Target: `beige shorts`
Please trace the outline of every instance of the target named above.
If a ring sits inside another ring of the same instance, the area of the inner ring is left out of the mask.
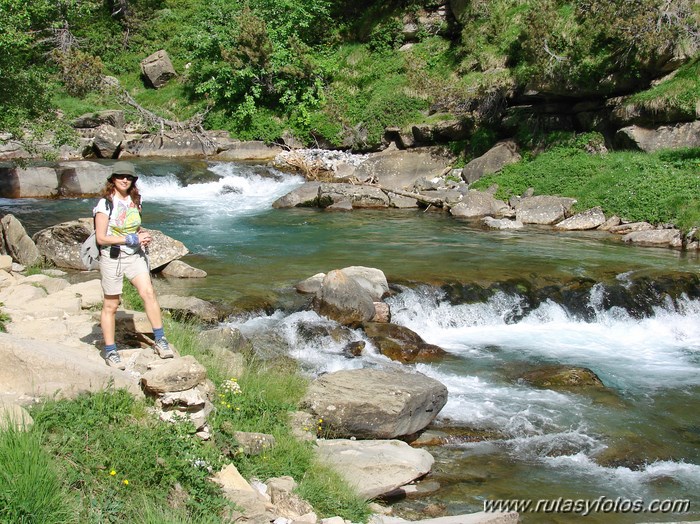
[[[147,258],[142,249],[133,254],[126,254],[120,251],[119,257],[115,258],[110,258],[109,253],[109,248],[103,249],[101,251],[99,266],[101,274],[101,282],[104,295],[121,295],[123,291],[123,282],[124,276],[131,281],[137,276],[144,273],[149,273],[149,266]]]

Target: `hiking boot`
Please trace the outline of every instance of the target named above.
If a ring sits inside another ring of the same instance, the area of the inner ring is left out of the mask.
[[[124,371],[126,367],[124,361],[123,363],[119,355],[116,350],[112,350],[103,355],[103,359],[104,358],[108,366],[116,368]]]
[[[154,351],[158,354],[161,359],[174,358],[174,353],[172,349],[171,349],[167,340],[165,337],[164,337],[155,342],[156,343],[152,346]]]

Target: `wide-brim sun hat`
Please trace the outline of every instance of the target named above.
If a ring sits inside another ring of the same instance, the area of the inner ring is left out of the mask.
[[[112,178],[112,176],[119,174],[123,174],[128,175],[134,177],[134,182],[138,179],[138,175],[136,173],[134,165],[129,162],[121,161],[115,163],[112,167],[111,172],[108,177],[108,180]]]

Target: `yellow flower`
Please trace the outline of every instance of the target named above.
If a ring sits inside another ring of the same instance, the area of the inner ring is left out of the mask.
[[[124,479],[122,482],[123,484],[128,486],[129,482],[128,479]]]
[[[319,418],[319,424],[323,423],[323,419],[321,418]]]
[[[227,408],[231,408],[231,404],[227,404],[226,408],[227,406]]]
[[[236,411],[240,411],[240,407],[236,407],[236,409],[235,407]]]
[[[112,469],[109,474],[112,476],[115,476],[116,475],[116,471],[113,469]]]

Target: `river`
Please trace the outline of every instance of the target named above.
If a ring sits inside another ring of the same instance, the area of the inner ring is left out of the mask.
[[[182,281],[156,279],[159,291],[189,294],[229,304],[241,313],[229,321],[250,336],[272,331],[285,339],[291,353],[309,374],[387,362],[370,344],[363,358],[346,359],[341,344],[323,336],[310,340],[299,336],[300,327],[328,322],[309,311],[297,311],[299,300],[292,285],[314,274],[357,264],[382,269],[396,293],[389,298],[394,322],[410,327],[428,342],[443,347],[450,355],[437,363],[414,365],[417,369],[447,385],[450,399],[433,426],[450,435],[449,444],[427,448],[436,458],[434,469],[424,483],[427,494],[395,502],[398,513],[417,519],[428,505],[447,514],[482,511],[485,498],[547,500],[537,513],[523,512],[523,522],[576,522],[582,511],[545,512],[570,500],[602,501],[585,519],[590,522],[648,522],[698,520],[700,510],[700,300],[682,294],[671,298],[661,293],[639,308],[626,308],[609,302],[610,286],[628,288],[640,274],[651,279],[668,275],[698,275],[699,257],[677,251],[624,245],[608,233],[588,232],[553,233],[550,229],[533,227],[518,231],[488,231],[442,213],[411,210],[330,212],[308,209],[274,210],[271,202],[301,184],[302,179],[258,166],[228,163],[139,162],[145,224],[183,241],[192,253],[184,260],[209,272],[208,278]],[[95,199],[45,200],[0,200],[0,211],[14,213],[30,232],[74,217],[89,216]],[[521,378],[525,372],[549,365],[585,366],[597,374],[605,389],[555,390],[535,387]],[[646,506],[656,499],[689,500],[691,513],[614,513],[638,500]],[[569,284],[584,291],[564,302],[556,295],[532,302],[528,287],[540,289]],[[461,285],[490,291],[482,301],[455,300]]]

